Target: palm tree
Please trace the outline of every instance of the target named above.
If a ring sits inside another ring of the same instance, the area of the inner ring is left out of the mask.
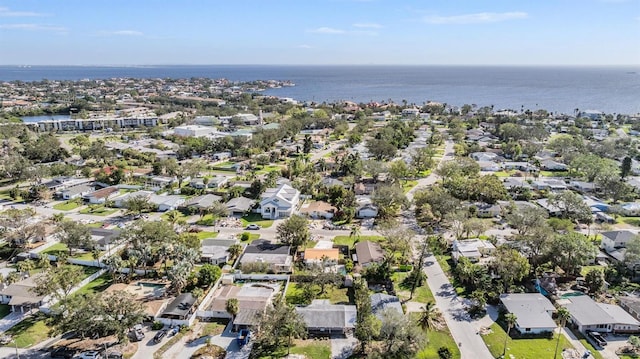
[[[564,307],[560,307],[557,312],[557,321],[558,319],[559,328],[556,346],[554,353],[554,359],[558,358],[557,357],[557,353],[559,345],[560,338],[562,334],[561,333],[562,329],[565,325],[567,321],[570,317],[570,314],[568,310]]]
[[[91,252],[92,256],[93,259],[98,262],[98,266],[100,266],[100,254],[101,254],[100,250],[94,248]]]
[[[229,254],[230,252],[230,256],[232,261],[239,257],[243,250],[242,245],[238,244],[233,244],[235,245],[231,245],[228,249]]]
[[[180,213],[176,210],[171,210],[165,214],[167,221],[173,225],[171,226],[175,226],[176,223],[180,217]]]
[[[231,298],[226,301],[225,311],[226,310],[231,316],[231,323],[233,323],[235,316],[238,314],[239,310],[239,303],[237,298]]]
[[[503,356],[507,355],[506,354],[507,346],[507,341],[509,337],[509,333],[512,328],[515,324],[517,320],[517,316],[513,313],[509,313],[505,315],[505,319],[507,326],[507,330],[506,332],[504,345]]]
[[[117,275],[120,271],[121,267],[122,269],[123,263],[122,258],[118,255],[111,255],[105,259],[105,263],[108,267],[113,281],[117,283]]]
[[[53,223],[59,223],[63,221],[65,216],[64,213],[56,213],[52,215],[50,219]]]
[[[423,330],[431,330],[436,328],[438,323],[439,314],[438,310],[433,301],[429,301],[422,307],[422,311],[418,320],[418,323]]]
[[[39,268],[43,268],[45,272],[51,267],[51,262],[50,264],[49,256],[46,254],[41,254],[39,259],[38,262],[38,266]]]
[[[360,230],[360,226],[354,224],[354,225],[351,226],[351,230],[349,236],[350,238],[354,238],[354,243],[355,243],[359,242],[360,238],[361,231]]]

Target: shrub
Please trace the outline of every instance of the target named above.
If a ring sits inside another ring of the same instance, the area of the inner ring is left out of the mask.
[[[438,355],[440,359],[452,359],[453,357],[453,356],[449,348],[447,347],[440,347],[438,350]]]
[[[158,321],[154,321],[151,326],[152,330],[159,330],[163,328],[164,326],[164,324],[162,322]]]
[[[250,238],[250,233],[248,232],[243,232],[240,237],[241,241],[248,241]]]

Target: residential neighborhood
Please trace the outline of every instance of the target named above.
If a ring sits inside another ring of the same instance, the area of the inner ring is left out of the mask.
[[[632,358],[640,355],[640,235],[640,115],[609,114],[577,109],[573,114],[553,114],[541,109],[502,110],[465,104],[459,107],[439,102],[409,103],[302,102],[262,94],[263,89],[294,84],[276,80],[241,83],[207,79],[121,79],[0,83],[1,149],[0,172],[0,357],[78,357],[94,351],[102,358],[498,358]],[[55,115],[68,110],[69,119],[28,120],[30,116]],[[76,98],[63,97],[61,89],[74,90]]]

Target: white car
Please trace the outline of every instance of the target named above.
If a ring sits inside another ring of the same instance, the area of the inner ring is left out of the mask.
[[[76,358],[81,359],[102,359],[102,355],[97,351],[87,351],[79,354]]]

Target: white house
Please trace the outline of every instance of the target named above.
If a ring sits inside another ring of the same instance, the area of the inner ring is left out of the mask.
[[[75,199],[80,198],[94,191],[94,186],[87,184],[81,184],[62,190],[61,195],[62,199],[67,200]]]
[[[587,331],[623,333],[630,333],[637,332],[640,328],[640,322],[620,307],[616,305],[598,303],[588,296],[585,295],[581,296],[576,296],[565,299],[560,304],[568,310],[571,316],[570,322],[579,328],[577,329],[584,333]]]
[[[630,231],[626,230],[618,230],[614,231],[601,232],[602,239],[601,244],[601,248],[605,249],[606,252],[611,252],[617,249],[626,248],[627,243],[634,238],[636,234]]]
[[[552,314],[555,312],[555,308],[551,302],[540,293],[514,293],[510,294],[501,294],[500,299],[501,303],[508,312],[516,315],[517,319],[515,327],[521,334],[538,334],[546,332],[551,332],[556,328],[556,324],[552,318]]]
[[[356,216],[358,218],[374,218],[377,216],[378,212],[378,208],[374,205],[370,203],[368,203],[361,206],[357,209]]]
[[[287,184],[283,184],[275,188],[269,188],[261,195],[260,208],[259,210],[263,218],[273,219],[290,217],[295,211],[298,206],[300,199],[300,192]]]
[[[477,239],[459,240],[454,240],[452,247],[452,258],[456,261],[461,257],[466,257],[472,262],[477,262],[481,260],[481,258],[486,257],[495,251],[495,246],[491,242],[483,240],[476,238]]]

